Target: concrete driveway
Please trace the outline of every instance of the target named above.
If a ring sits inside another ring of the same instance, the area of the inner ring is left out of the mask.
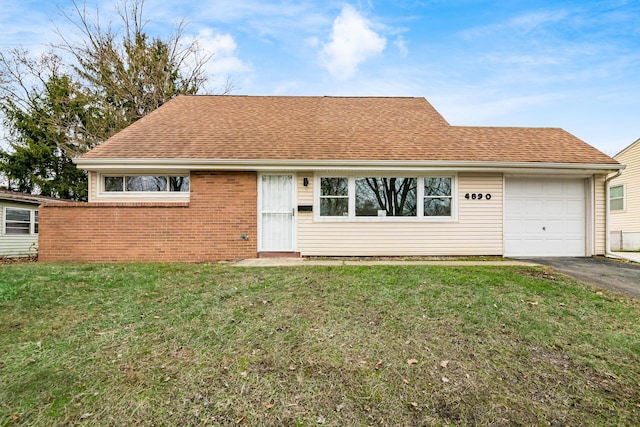
[[[552,267],[555,270],[566,275],[597,286],[606,289],[626,295],[636,299],[640,299],[640,264],[620,261],[607,258],[577,258],[559,257],[557,258],[533,258],[524,260]]]

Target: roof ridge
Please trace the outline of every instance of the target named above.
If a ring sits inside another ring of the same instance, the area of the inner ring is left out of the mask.
[[[367,96],[359,95],[355,96],[341,95],[259,95],[237,94],[180,94],[175,98],[184,97],[191,97],[195,98],[200,97],[235,98],[295,98],[299,99],[302,98],[323,99],[327,98],[344,99],[425,99],[427,98],[418,96],[417,97],[407,96],[377,96],[365,95]]]

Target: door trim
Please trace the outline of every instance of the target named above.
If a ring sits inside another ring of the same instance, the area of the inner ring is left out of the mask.
[[[297,201],[297,175],[293,172],[283,172],[273,173],[268,172],[264,173],[258,173],[257,216],[258,234],[258,252],[273,254],[274,253],[284,253],[282,254],[296,253],[297,247],[297,213],[296,209]],[[274,251],[266,247],[265,249],[262,234],[262,201],[263,195],[262,180],[263,176],[292,176],[292,199],[293,203],[292,232],[292,236],[291,249],[286,251]]]

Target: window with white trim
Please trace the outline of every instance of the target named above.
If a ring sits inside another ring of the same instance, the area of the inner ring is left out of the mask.
[[[611,186],[609,190],[609,195],[610,211],[620,211],[624,210],[624,195],[625,189],[624,185],[618,185],[616,186]]]
[[[160,175],[156,176],[146,175],[113,175],[113,176],[103,176],[103,188],[105,192],[189,192],[189,176],[182,176]]]
[[[435,217],[451,217],[452,199],[452,177],[424,177],[424,201],[423,212],[424,216]]]
[[[38,234],[38,211],[30,209],[6,207],[4,213],[4,234],[9,235],[31,235]]]
[[[320,216],[348,216],[348,206],[349,202],[348,193],[348,179],[346,178],[334,177],[320,178]]]
[[[451,220],[455,218],[455,176],[384,176],[367,175],[359,176],[319,177],[317,182],[319,189],[316,193],[316,201],[320,208],[317,217],[325,219],[376,220],[389,221],[407,219]]]
[[[375,177],[355,178],[355,217],[365,216],[381,217],[415,217],[417,214],[417,178]]]

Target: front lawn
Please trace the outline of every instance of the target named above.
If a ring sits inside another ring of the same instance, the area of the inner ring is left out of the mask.
[[[0,266],[0,425],[394,425],[640,425],[640,303],[537,268],[511,267],[442,267],[408,266],[319,267],[246,269],[217,265],[155,264],[73,265],[16,264]]]

